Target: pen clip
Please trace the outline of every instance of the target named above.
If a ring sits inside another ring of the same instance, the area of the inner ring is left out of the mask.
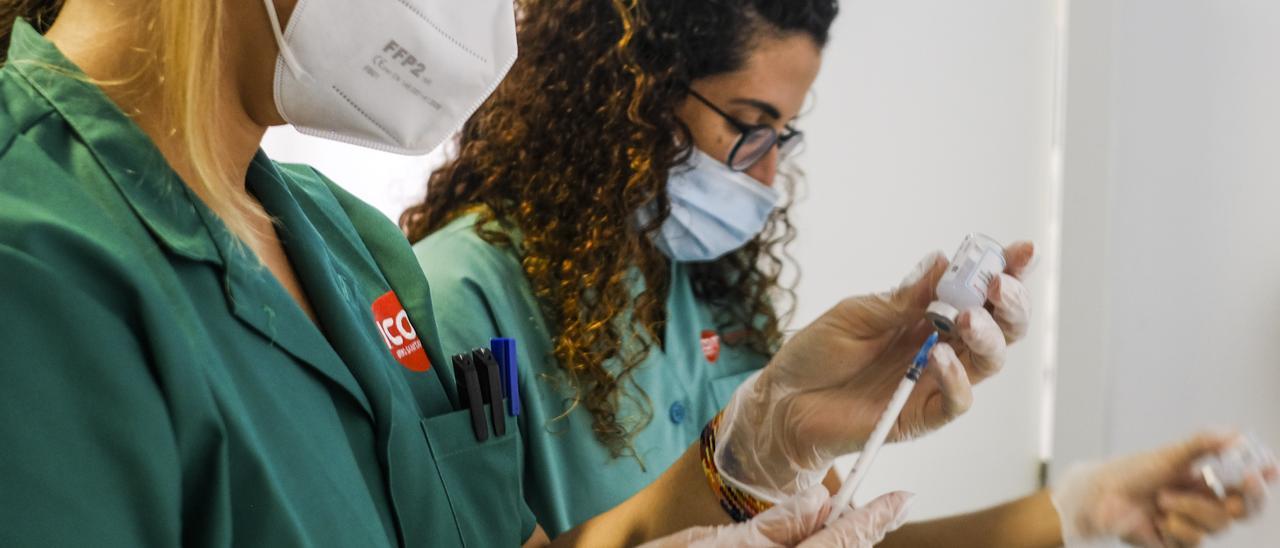
[[[469,410],[472,428],[478,442],[482,442],[488,439],[488,431],[484,414],[484,404],[479,375],[470,354],[463,353],[452,356],[452,361],[460,404]]]
[[[505,435],[505,414],[503,408],[503,392],[499,369],[498,365],[491,351],[487,348],[477,348],[471,353],[475,368],[478,373],[484,403],[490,404],[494,434],[499,437]]]

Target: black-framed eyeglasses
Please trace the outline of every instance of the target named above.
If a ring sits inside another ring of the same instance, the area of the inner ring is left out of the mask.
[[[688,90],[690,94],[723,118],[741,134],[730,150],[726,163],[733,171],[745,171],[767,154],[774,145],[778,146],[780,157],[785,158],[798,147],[803,140],[803,132],[796,129],[790,124],[784,126],[786,131],[780,135],[774,127],[766,124],[754,125],[748,124],[730,115],[689,86]]]

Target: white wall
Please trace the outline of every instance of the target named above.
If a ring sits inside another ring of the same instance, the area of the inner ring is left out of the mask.
[[[886,289],[898,283],[918,260],[935,248],[952,254],[965,233],[979,230],[1006,242],[1031,238],[1047,246],[1054,206],[1049,176],[1054,94],[1056,4],[1054,0],[843,2],[817,85],[813,109],[798,125],[807,132],[807,151],[797,160],[808,173],[808,197],[794,211],[800,235],[794,250],[802,270],[796,324],[805,324],[843,296]],[[980,507],[1032,492],[1037,480],[1041,374],[1046,365],[1047,325],[1044,305],[1049,289],[1043,270],[1029,281],[1039,307],[1029,338],[1011,350],[1006,371],[976,389],[974,409],[955,423],[924,439],[885,448],[860,493],[860,501],[887,490],[907,489],[918,493],[913,520]]]
[[[1280,165],[1276,163],[1280,114],[1280,78],[1276,54],[1280,49],[1280,3],[1267,0],[1127,0],[1120,2],[1073,0],[1064,218],[1058,451],[1054,466],[1101,453],[1127,452],[1167,442],[1203,426],[1237,425],[1254,430],[1271,446],[1280,447],[1280,366],[1280,250],[1275,243],[1280,230]],[[1263,518],[1211,544],[1219,546],[1276,546],[1280,537],[1280,521],[1274,508]]]
[[[426,178],[433,169],[443,163],[445,151],[444,146],[424,156],[406,156],[377,151],[304,135],[289,126],[269,128],[262,145],[264,149],[273,160],[309,164],[353,194],[375,207],[392,219],[398,219],[400,213],[410,205],[420,202],[426,191]]]

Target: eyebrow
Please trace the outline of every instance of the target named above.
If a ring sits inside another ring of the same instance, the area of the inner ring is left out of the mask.
[[[729,101],[733,104],[739,104],[753,107],[761,111],[774,119],[781,119],[781,113],[777,107],[770,103],[756,99],[746,98],[736,98]]]

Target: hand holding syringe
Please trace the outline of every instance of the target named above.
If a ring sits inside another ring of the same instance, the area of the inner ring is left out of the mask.
[[[955,333],[956,324],[964,310],[985,305],[991,284],[1007,266],[1004,247],[990,237],[975,233],[965,237],[942,278],[938,279],[936,300],[929,305],[926,316],[937,329],[946,334]],[[836,496],[831,517],[826,522],[830,525],[848,505],[880,450],[888,437],[929,360],[929,352],[938,341],[938,333],[934,332],[920,348],[882,414],[861,452]]]
[[[937,329],[948,334],[953,333],[960,315],[965,309],[979,307],[986,303],[991,282],[1000,275],[1007,265],[1003,247],[991,237],[976,233],[966,236],[936,288],[937,298],[927,309],[927,316]],[[862,450],[854,466],[834,498],[833,511],[826,524],[834,522],[848,505],[900,415],[928,362],[930,352],[939,339],[935,331],[925,342],[911,363]]]
[[[913,360],[888,405],[878,421],[876,426],[854,465],[833,500],[831,513],[825,524],[829,525],[837,520],[843,511],[848,508],[855,491],[862,481],[897,420],[928,361],[929,354],[939,337],[936,332],[929,336]]]
[[[713,458],[722,479],[760,500],[778,501],[821,481],[837,457],[863,450],[880,414],[892,399],[907,364],[934,329],[924,318],[926,306],[937,297],[936,286],[952,266],[939,254],[930,254],[903,283],[889,291],[846,298],[789,339],[765,368],[740,384],[721,415]],[[1029,295],[1020,278],[1033,258],[1033,246],[1022,242],[999,251],[998,263],[1008,265],[994,276],[987,296],[991,309],[964,306],[951,333],[951,345],[938,344],[930,355],[929,370],[905,405],[901,418],[889,432],[888,441],[918,438],[963,414],[972,403],[972,386],[997,373],[1004,365],[1007,345],[1025,335],[1029,315]]]

